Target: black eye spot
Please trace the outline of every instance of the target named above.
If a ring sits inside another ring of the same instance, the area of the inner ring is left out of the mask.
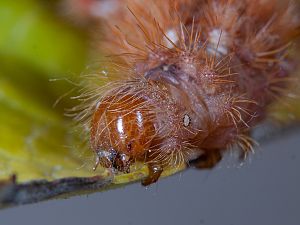
[[[189,115],[187,114],[185,114],[183,120],[183,124],[186,128],[187,127],[190,125],[191,121],[191,119]]]

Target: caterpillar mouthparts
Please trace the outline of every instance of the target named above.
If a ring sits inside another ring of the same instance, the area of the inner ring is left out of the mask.
[[[160,1],[156,0],[126,1],[128,8],[119,7],[118,11],[106,21],[108,27],[105,31],[105,39],[101,43],[102,48],[115,59],[111,64],[107,75],[114,74],[116,78],[100,88],[96,87],[85,95],[83,109],[75,118],[86,120],[89,128],[91,149],[96,153],[96,164],[94,170],[98,165],[125,173],[130,172],[130,166],[137,161],[145,163],[149,169],[149,176],[141,182],[144,186],[157,181],[165,168],[177,166],[194,161],[197,168],[211,168],[222,159],[222,152],[238,145],[245,156],[252,150],[252,140],[249,135],[252,128],[266,117],[266,107],[287,94],[292,71],[295,60],[287,56],[288,47],[299,33],[300,21],[293,1],[283,2],[275,0],[214,0],[210,1],[192,0]]]

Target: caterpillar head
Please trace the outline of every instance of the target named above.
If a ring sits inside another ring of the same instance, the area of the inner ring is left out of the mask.
[[[158,81],[153,84],[146,80],[143,87],[132,87],[122,90],[118,89],[111,92],[103,98],[97,106],[92,117],[91,124],[90,140],[92,148],[96,154],[97,161],[95,165],[100,165],[106,168],[111,168],[117,171],[130,173],[130,167],[135,161],[151,163],[162,166],[178,166],[194,157],[195,147],[192,143],[196,139],[202,138],[202,134],[197,126],[200,124],[195,114],[184,104],[180,104],[170,97],[170,92],[175,91],[170,89],[170,86],[160,85]]]
[[[117,95],[104,98],[97,107],[92,119],[91,128],[91,144],[93,149],[97,155],[97,164],[100,164],[104,167],[114,169],[121,172],[130,172],[130,165],[137,160],[142,160],[145,154],[145,149],[148,149],[151,143],[151,140],[155,133],[155,129],[152,119],[153,118],[149,110],[145,100],[134,95],[126,95]]]

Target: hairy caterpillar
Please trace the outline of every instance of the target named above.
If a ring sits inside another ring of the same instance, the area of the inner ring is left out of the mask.
[[[108,80],[105,85],[90,84],[89,89],[79,97],[84,103],[77,107],[76,119],[82,122],[89,132],[91,149],[95,152],[96,158],[95,170],[99,164],[116,172],[129,172],[132,164],[137,161],[143,162],[149,167],[149,176],[141,182],[145,186],[157,181],[164,169],[193,161],[197,168],[213,168],[222,157],[222,153],[236,145],[245,157],[252,148],[253,142],[249,135],[252,128],[265,118],[267,106],[289,93],[289,88],[296,63],[288,54],[289,47],[299,34],[300,23],[295,2],[274,0],[165,0],[130,0],[120,2],[114,13],[109,15],[105,22],[104,37],[100,44],[101,50],[110,55],[110,61],[106,65],[107,69],[95,79]]]

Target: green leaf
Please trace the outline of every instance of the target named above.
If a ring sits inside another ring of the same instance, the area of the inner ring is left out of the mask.
[[[70,27],[66,31],[66,26],[50,14],[40,5],[35,0],[21,1],[0,0],[0,55],[3,57],[15,58],[23,62],[48,75],[62,75],[68,72],[80,71],[85,61],[79,61],[85,58],[86,50],[84,43],[82,41],[82,36],[79,32],[71,31]]]

